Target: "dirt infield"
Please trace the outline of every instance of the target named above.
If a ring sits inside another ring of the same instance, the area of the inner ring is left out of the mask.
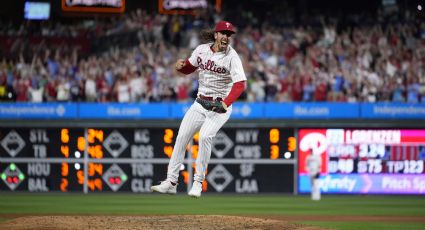
[[[174,230],[177,229],[201,229],[205,230],[214,229],[280,229],[290,230],[294,229],[301,230],[318,230],[323,228],[314,227],[293,222],[295,221],[359,221],[382,222],[414,222],[425,223],[425,217],[417,217],[365,216],[275,216],[267,218],[261,217],[228,216],[218,215],[174,215],[152,216],[54,216],[13,216],[1,215],[6,218],[14,218],[6,222],[0,223],[0,229],[10,229],[14,230],[19,229],[166,229]]]
[[[289,230],[293,229],[306,230],[317,230],[321,228],[318,228],[290,222],[282,220],[270,219],[251,217],[227,216],[215,215],[201,215],[197,216],[185,215],[175,215],[173,216],[28,216],[20,217],[4,222],[0,224],[0,229],[11,229],[15,230],[20,229],[166,229],[174,230],[179,229],[201,229],[205,230],[214,229],[222,230],[227,229],[285,229]]]

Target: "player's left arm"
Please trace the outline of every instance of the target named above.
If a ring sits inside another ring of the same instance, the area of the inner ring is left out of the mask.
[[[227,109],[234,101],[238,99],[240,95],[244,92],[247,87],[246,81],[247,81],[244,71],[242,63],[239,57],[240,56],[235,55],[231,60],[230,65],[230,72],[232,79],[233,83],[234,82],[232,87],[228,95],[223,101],[223,106]]]
[[[238,81],[240,82],[235,82],[232,87],[230,92],[227,97],[223,100],[224,106],[226,109],[243,93],[246,88],[246,81]]]

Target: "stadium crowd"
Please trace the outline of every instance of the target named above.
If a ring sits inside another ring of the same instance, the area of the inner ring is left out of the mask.
[[[223,16],[216,14],[208,17],[198,16],[191,18],[184,16],[150,14],[137,10],[112,20],[102,21],[91,20],[71,25],[48,22],[39,23],[35,25],[30,22],[23,23],[18,27],[2,22],[0,33],[3,42],[9,37],[34,36],[64,38],[107,39],[112,36],[136,36],[138,45],[132,46],[110,42],[108,49],[93,51],[83,54],[80,46],[60,43],[53,47],[43,42],[31,45],[18,39],[8,47],[15,56],[2,55],[0,62],[0,100],[5,101],[19,101],[42,102],[49,101],[144,102],[167,101],[188,101],[196,97],[196,73],[186,77],[179,74],[172,68],[177,58],[188,57],[190,51],[200,43],[199,36],[200,29],[209,28]],[[337,18],[314,17],[315,23],[298,25],[283,21],[279,23],[266,22],[249,24],[244,27],[235,19],[238,30],[232,44],[241,56],[248,81],[248,89],[240,100],[261,102],[320,101],[364,102],[390,101],[394,102],[425,103],[425,22],[408,17],[396,22],[377,21],[373,23],[342,25]]]

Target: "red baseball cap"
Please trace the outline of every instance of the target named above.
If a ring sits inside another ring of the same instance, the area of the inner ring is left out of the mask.
[[[229,22],[227,21],[220,21],[216,24],[215,28],[215,32],[222,31],[229,31],[233,33],[236,33],[234,26]]]

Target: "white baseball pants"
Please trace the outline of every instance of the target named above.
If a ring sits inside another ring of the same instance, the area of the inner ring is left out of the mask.
[[[321,198],[321,193],[320,188],[319,179],[315,178],[312,178],[312,180],[311,197],[312,200],[320,200]]]
[[[199,136],[199,144],[198,155],[196,161],[196,168],[194,178],[194,180],[202,183],[205,179],[205,175],[211,155],[211,147],[213,140],[220,128],[224,125],[231,115],[232,109],[232,105],[228,108],[226,113],[218,113],[204,109],[200,104],[195,101],[191,106],[184,116],[178,132],[171,158],[169,162],[167,176],[167,180],[178,183],[179,171],[185,156],[186,147],[196,132],[200,131]]]

